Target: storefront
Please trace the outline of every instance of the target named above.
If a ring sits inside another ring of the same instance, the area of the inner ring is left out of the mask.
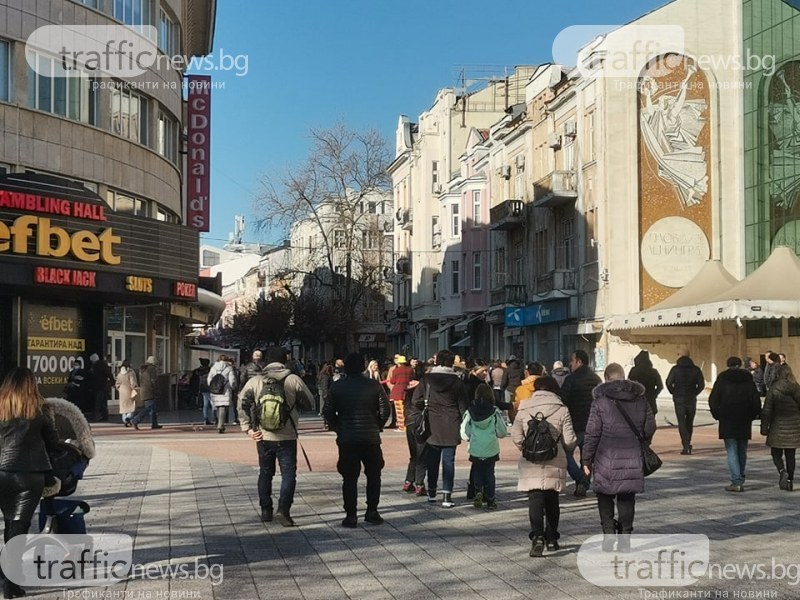
[[[128,357],[136,368],[149,355],[160,355],[162,372],[176,372],[178,366],[171,357],[178,356],[182,318],[172,316],[173,307],[197,303],[198,233],[185,227],[145,217],[113,212],[101,198],[77,183],[38,174],[13,174],[0,177],[0,328],[0,367],[4,372],[17,363],[33,369],[44,395],[60,395],[75,361],[86,361],[93,352],[116,363]]]
[[[563,356],[564,334],[561,327],[569,318],[569,299],[561,299],[539,302],[523,307],[505,307],[504,331],[505,335],[511,338],[511,353],[526,360],[537,360],[551,364],[553,360],[558,360]]]

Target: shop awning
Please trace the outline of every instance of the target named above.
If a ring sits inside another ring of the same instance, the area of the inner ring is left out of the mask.
[[[432,333],[437,335],[440,334],[453,326],[455,322],[454,320],[450,320],[443,324],[442,324],[435,330]]]
[[[468,336],[451,345],[452,348],[466,348],[471,346],[471,336]]]
[[[470,323],[471,323],[483,317],[483,314],[477,314],[468,317],[456,323],[454,327],[457,333],[461,333],[466,331]]]
[[[684,301],[677,306],[670,306],[672,297],[649,310],[637,313],[612,317],[605,323],[608,330],[622,330],[648,327],[690,324],[715,320],[785,318],[800,318],[800,260],[789,247],[778,247],[762,265],[742,281],[734,283],[710,296],[710,292],[715,287],[724,285],[725,278],[723,273],[713,274],[715,267],[704,266],[695,278],[673,297],[681,293]],[[701,296],[702,286],[694,282],[701,282],[705,276],[708,290],[705,297]],[[696,298],[695,304],[688,302]],[[690,290],[682,294],[691,285]]]

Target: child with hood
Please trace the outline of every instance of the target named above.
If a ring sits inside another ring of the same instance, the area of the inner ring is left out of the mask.
[[[474,501],[475,508],[481,508],[485,498],[487,510],[493,510],[497,508],[495,496],[495,464],[499,458],[499,438],[508,436],[508,430],[501,413],[494,403],[494,392],[490,386],[484,383],[476,387],[474,397],[467,411],[464,415],[461,426],[461,438],[469,443],[469,452],[476,491]]]

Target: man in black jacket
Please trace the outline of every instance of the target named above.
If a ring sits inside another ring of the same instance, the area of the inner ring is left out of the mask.
[[[752,377],[746,369],[741,369],[742,361],[737,357],[730,357],[727,361],[728,369],[720,374],[715,382],[709,397],[709,406],[713,417],[719,421],[719,438],[724,440],[731,480],[731,484],[724,489],[730,492],[744,492],[745,471],[748,443],[751,438],[752,422],[759,416],[761,409],[760,397]]]
[[[648,351],[642,350],[634,359],[634,366],[630,371],[628,375],[629,380],[638,382],[644,386],[646,399],[654,415],[658,413],[657,399],[658,395],[664,387],[659,372],[654,368]]]
[[[693,454],[691,442],[698,395],[705,387],[705,380],[700,368],[695,365],[689,356],[689,352],[685,351],[678,359],[675,366],[671,369],[666,380],[666,386],[673,398],[680,436],[683,448],[680,454],[685,455]]]
[[[364,518],[368,523],[379,524],[384,522],[378,511],[381,485],[381,472],[384,465],[380,434],[390,412],[389,402],[382,385],[377,381],[364,376],[365,364],[361,354],[351,353],[344,360],[344,371],[346,376],[331,385],[329,395],[324,407],[324,415],[331,429],[336,431],[339,454],[337,469],[343,478],[342,489],[344,508],[346,516],[342,523],[344,527],[353,528],[357,527],[357,486],[362,463],[366,478],[367,508]]]
[[[586,428],[593,399],[592,390],[602,382],[598,375],[590,369],[588,355],[584,350],[578,349],[571,354],[570,361],[571,374],[566,377],[561,388],[561,396],[562,400],[569,410],[580,451],[582,450]],[[574,495],[578,497],[585,497],[589,485],[589,481],[571,453],[567,453],[567,467],[570,475],[576,484]]]

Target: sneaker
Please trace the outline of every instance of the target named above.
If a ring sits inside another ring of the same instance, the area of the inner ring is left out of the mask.
[[[139,430],[139,426],[138,422],[134,421],[131,422],[134,429]]]
[[[291,516],[287,513],[285,513],[278,511],[275,516],[275,520],[284,527],[294,527],[295,523]]]
[[[495,510],[497,509],[497,505],[496,500],[492,499],[488,499],[486,505],[487,510]]]
[[[557,541],[550,541],[546,543],[546,547],[548,551],[557,551],[561,548],[560,547]]]
[[[213,425],[212,421],[206,420],[204,421],[204,425]]]
[[[475,493],[473,500],[473,506],[476,508],[481,508],[483,504],[483,492],[479,491]]]
[[[614,550],[617,539],[617,534],[604,534],[602,544],[602,552],[613,552]]]
[[[432,503],[433,503],[437,502],[436,493],[436,492],[431,493],[429,490],[427,498],[427,502]]]
[[[534,537],[532,541],[532,546],[530,551],[529,556],[534,557],[542,557],[545,545],[543,538],[539,537]]]
[[[745,488],[741,485],[735,484],[736,483],[731,483],[731,484],[725,487],[725,491],[730,492],[743,492]]]
[[[587,493],[587,488],[586,484],[582,482],[578,482],[575,487],[574,496],[578,498],[582,498],[586,497]]]
[[[413,493],[414,491],[414,487],[412,483],[408,481],[405,481],[402,487],[402,492]]]
[[[367,510],[364,517],[364,520],[369,523],[377,525],[384,523],[384,519],[382,518],[377,510]]]
[[[685,446],[680,453],[682,455],[691,455],[692,453],[692,447],[690,444],[689,446]]]
[[[261,521],[264,522],[269,522],[273,521],[273,509],[263,508],[261,510]]]
[[[448,492],[443,492],[443,496],[442,505],[443,508],[450,508],[455,507],[455,504],[452,499],[452,494]]]
[[[791,480],[787,480],[787,484],[786,491],[792,492],[793,490],[793,481]]]
[[[159,429],[163,428],[163,426],[159,424],[156,424],[151,426],[151,429]]]
[[[419,497],[426,496],[427,494],[426,490],[424,486],[425,485],[415,485],[414,488],[415,495]]]
[[[125,427],[128,428],[132,426],[131,420],[129,419],[125,419],[124,424]]]
[[[789,478],[788,474],[786,470],[781,470],[780,472],[779,483],[779,488],[782,490],[787,490],[787,484],[789,480]]]
[[[357,528],[357,516],[353,514],[345,517],[341,523],[342,526],[346,528]]]

